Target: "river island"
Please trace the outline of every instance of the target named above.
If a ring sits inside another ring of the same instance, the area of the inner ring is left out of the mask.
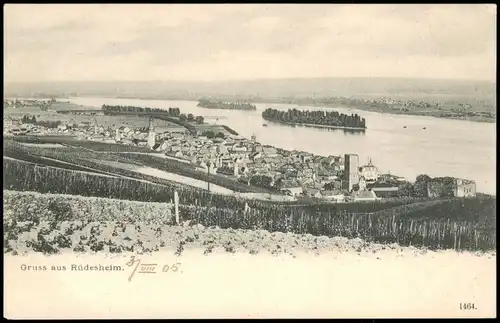
[[[337,112],[338,111],[315,111],[291,109],[285,111],[269,108],[262,112],[262,117],[266,120],[284,124],[309,126],[316,127],[345,129],[363,131],[366,129],[366,120],[355,114],[350,115]]]

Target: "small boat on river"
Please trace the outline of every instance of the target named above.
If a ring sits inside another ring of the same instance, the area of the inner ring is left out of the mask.
[[[267,127],[267,124],[263,124],[263,127]]]

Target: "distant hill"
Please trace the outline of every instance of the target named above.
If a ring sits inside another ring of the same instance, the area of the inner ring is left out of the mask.
[[[463,100],[495,100],[496,83],[484,81],[441,80],[419,79],[364,78],[307,78],[303,79],[266,79],[223,81],[206,82],[174,81],[131,82],[125,81],[68,82],[26,83],[13,83],[4,85],[5,96],[31,96],[35,94],[51,96],[96,96],[159,99],[185,99],[196,100],[200,97],[237,98],[251,99],[257,98],[297,97],[304,96],[313,97],[340,96],[377,99],[375,98],[388,97],[403,99]]]

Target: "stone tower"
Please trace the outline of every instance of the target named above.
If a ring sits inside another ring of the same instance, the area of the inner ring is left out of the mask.
[[[343,188],[347,190],[351,192],[354,185],[359,183],[359,156],[356,154],[345,154],[344,161],[344,169]]]
[[[153,120],[150,116],[149,121],[149,130],[148,134],[147,143],[148,147],[153,148],[156,142],[156,136],[153,123]]]

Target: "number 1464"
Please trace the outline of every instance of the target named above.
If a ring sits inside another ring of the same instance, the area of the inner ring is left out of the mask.
[[[460,303],[460,309],[463,310],[474,310],[476,309],[474,303]]]

